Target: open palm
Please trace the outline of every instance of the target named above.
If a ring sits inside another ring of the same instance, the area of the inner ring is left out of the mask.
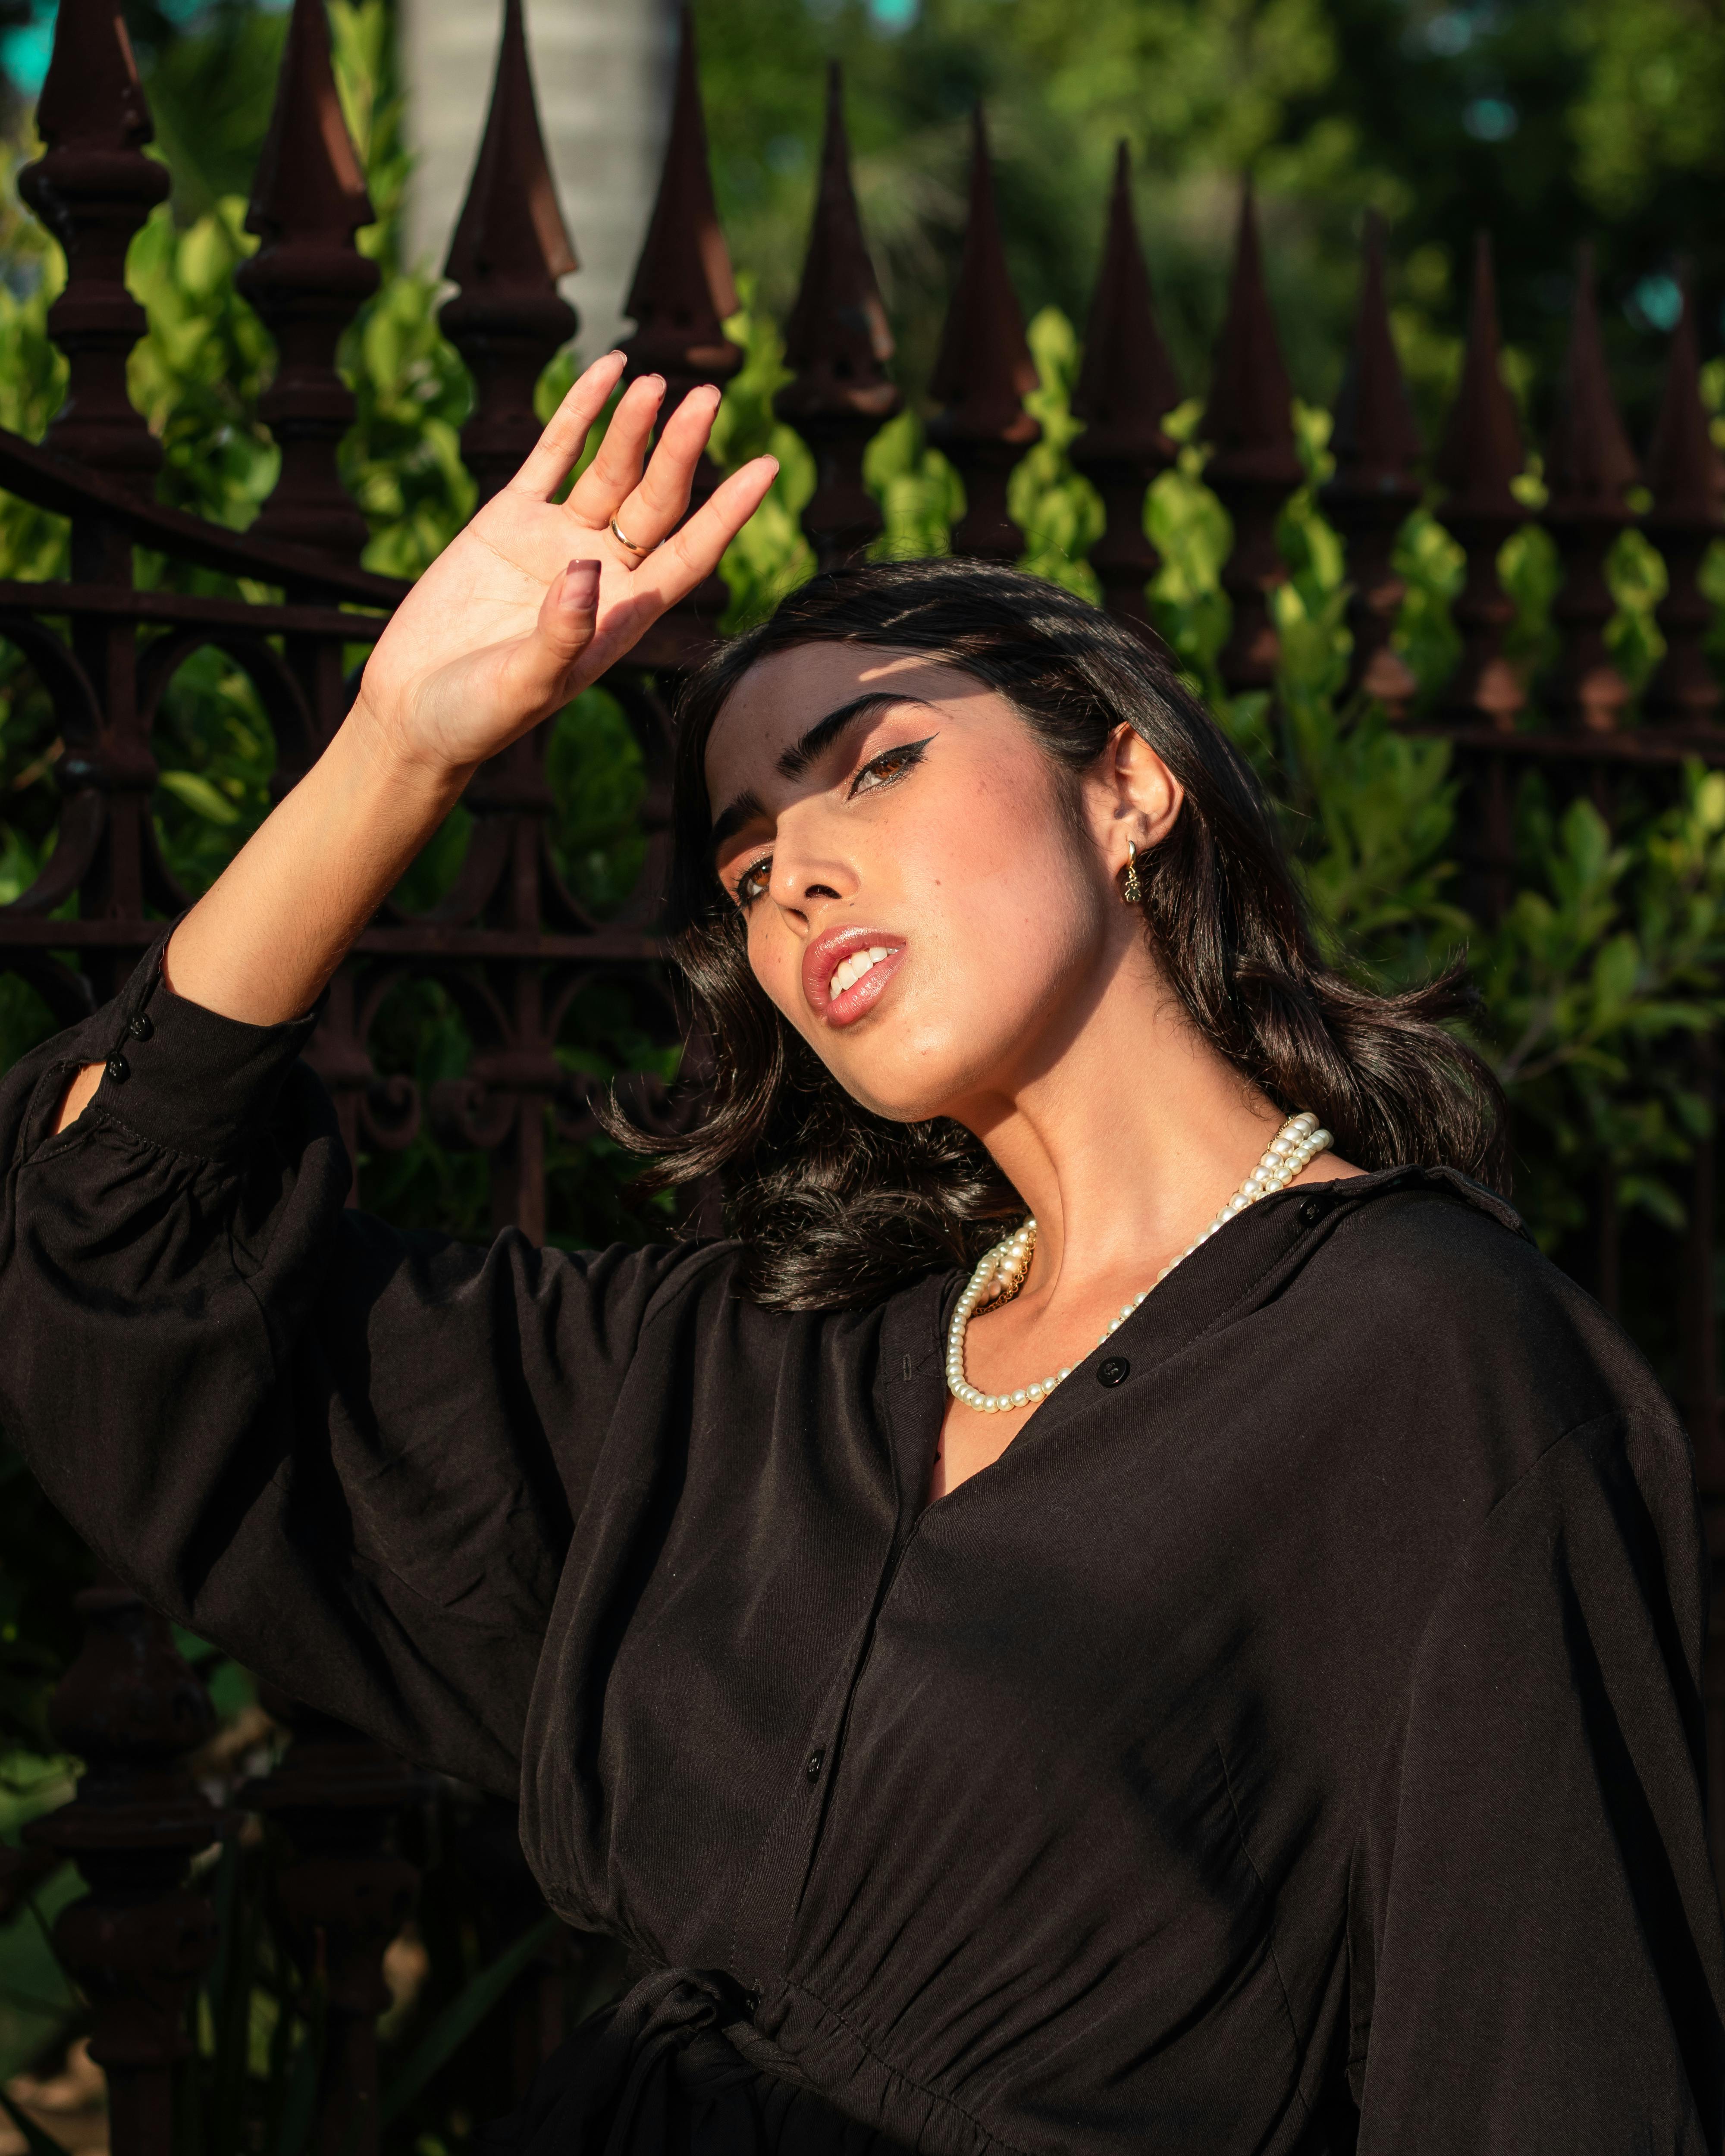
[[[665,387],[656,375],[637,380],[621,398],[596,457],[562,504],[555,500],[624,368],[623,355],[613,352],[588,367],[571,388],[521,469],[425,572],[390,622],[366,667],[358,701],[399,754],[440,770],[461,771],[491,757],[562,705],[621,657],[662,613],[712,572],[728,543],[759,504],[778,470],[773,458],[757,458],[730,476],[682,528],[693,477],[720,402],[716,388],[691,392],[667,423],[644,472],[644,452]]]

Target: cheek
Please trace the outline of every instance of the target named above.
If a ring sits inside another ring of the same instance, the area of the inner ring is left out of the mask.
[[[1029,771],[990,773],[940,814],[919,819],[898,852],[895,869],[912,883],[915,896],[910,927],[938,964],[942,993],[1000,997],[1019,1006],[1089,941],[1094,907],[1090,886],[1045,771],[1034,766]]]
[[[1072,998],[1085,996],[1107,944],[1106,888],[1087,868],[1040,772],[1032,772],[1017,798],[1004,783],[975,788],[960,807],[939,817],[907,819],[895,831],[890,875],[915,956],[900,996],[882,1006],[880,1018],[834,1040],[810,1036],[817,1051],[850,1086],[884,1114],[915,1119],[937,1113],[1005,1073]]]
[[[759,899],[750,915],[747,947],[749,965],[761,989],[792,1024],[801,1026],[807,1022],[801,994],[801,967],[803,946],[769,900]]]

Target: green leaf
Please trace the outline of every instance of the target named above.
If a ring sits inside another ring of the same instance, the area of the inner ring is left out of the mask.
[[[274,2156],[302,2156],[310,2141],[314,2124],[322,2046],[316,2031],[309,2032],[295,2052],[288,2080]]]
[[[240,810],[203,774],[184,770],[164,770],[159,773],[159,783],[194,813],[217,824],[230,825],[239,821]]]
[[[538,1951],[561,1929],[560,1919],[549,1913],[470,1980],[429,2026],[382,2096],[379,2116],[382,2125],[389,2125],[473,2032]]]
[[[1593,971],[1594,993],[1601,1014],[1618,1012],[1633,996],[1641,962],[1640,950],[1635,938],[1625,933],[1613,938],[1597,953]]]

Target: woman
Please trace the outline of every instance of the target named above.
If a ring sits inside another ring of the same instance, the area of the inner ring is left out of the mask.
[[[522,473],[425,576],[381,640],[341,735],[114,1005],[29,1059],[5,1086],[4,1421],[93,1547],[164,1609],[295,1692],[424,1761],[521,1799],[523,1843],[553,1908],[628,1943],[641,1981],[562,2053],[495,2144],[510,2151],[928,2153],[1717,2151],[1725,1971],[1700,1799],[1704,1568],[1686,1440],[1638,1357],[1486,1188],[1499,1140],[1489,1081],[1440,1027],[1441,993],[1378,1003],[1319,967],[1250,776],[1163,666],[1097,613],[1031,579],[950,563],[876,567],[819,580],[696,679],[681,715],[673,916],[719,1064],[711,1112],[665,1172],[727,1176],[738,1240],[583,1255],[403,1236],[342,1209],[349,1174],[326,1100],[295,1057],[323,983],[477,765],[581,688],[713,564],[772,479],[758,459],[676,531],[717,393],[689,398],[641,470],[662,384],[635,383],[566,507],[552,499],[621,372],[614,354],[578,382]]]

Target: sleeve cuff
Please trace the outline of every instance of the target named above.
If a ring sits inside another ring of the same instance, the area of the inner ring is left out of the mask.
[[[138,966],[118,998],[96,1021],[107,1051],[103,1077],[81,1120],[109,1121],[164,1147],[203,1157],[230,1156],[244,1151],[269,1121],[288,1070],[303,1050],[316,1024],[322,1002],[299,1019],[273,1026],[253,1025],[227,1018],[172,993],[162,978],[166,937]]]

